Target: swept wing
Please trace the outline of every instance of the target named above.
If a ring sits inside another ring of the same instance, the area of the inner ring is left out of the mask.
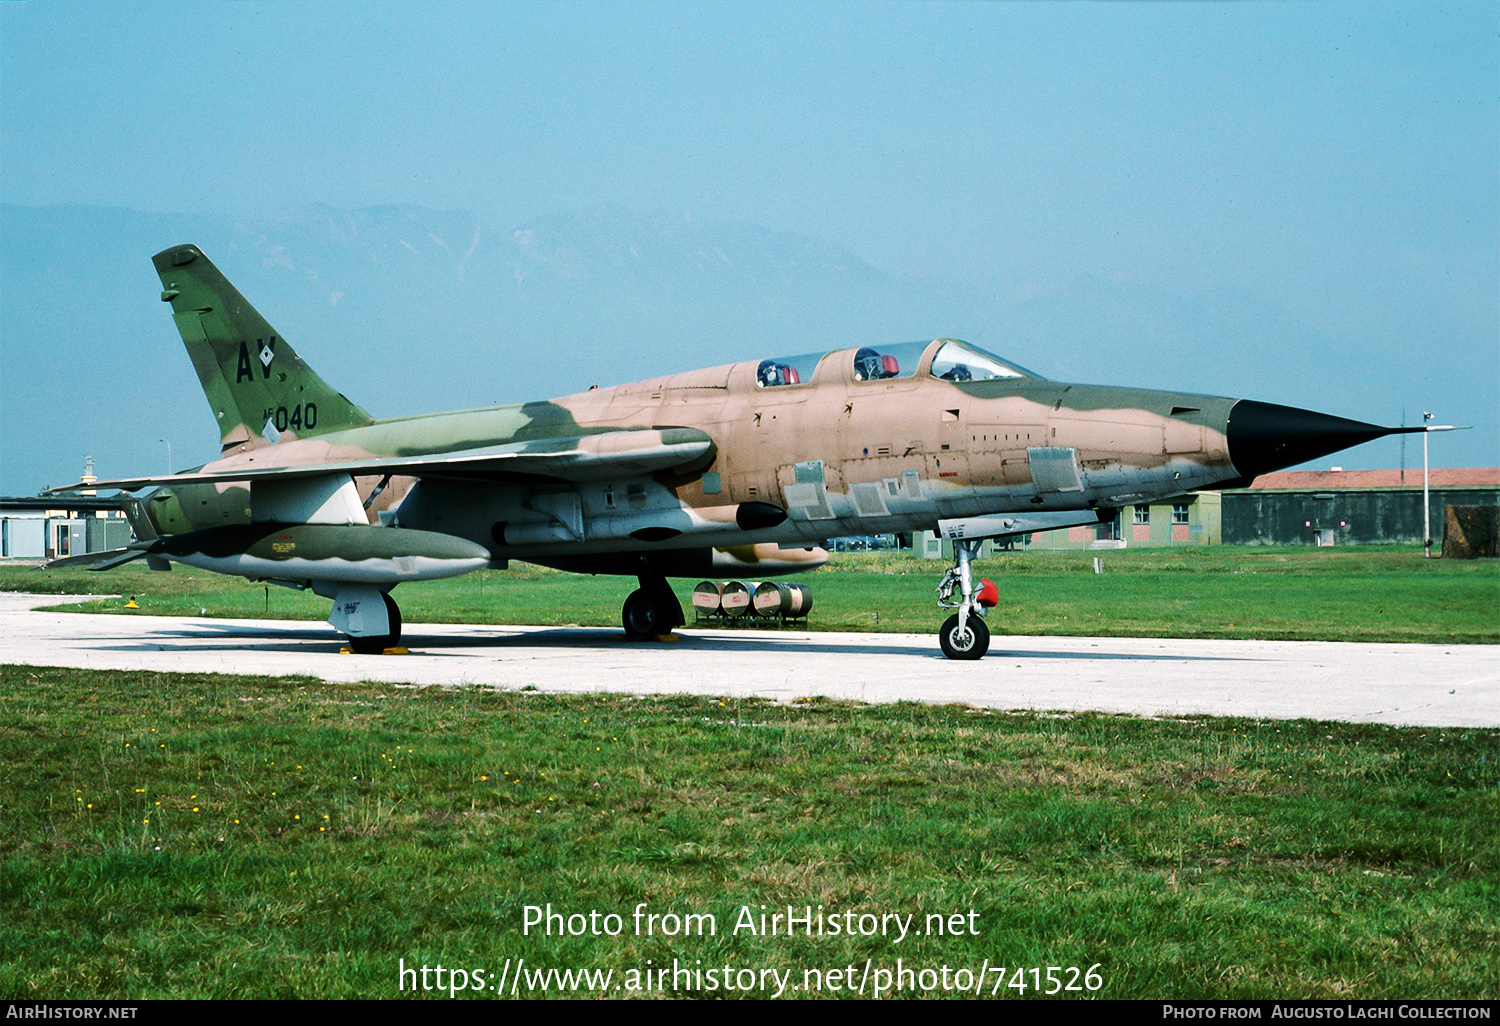
[[[319,477],[332,474],[499,479],[523,475],[579,482],[670,470],[710,462],[716,450],[712,438],[705,432],[689,427],[620,430],[565,438],[526,441],[423,455],[332,458],[311,462],[286,463],[277,446],[258,449],[211,464],[204,469],[180,474],[104,480],[51,489],[53,493],[88,488],[116,488],[128,491],[157,486]]]

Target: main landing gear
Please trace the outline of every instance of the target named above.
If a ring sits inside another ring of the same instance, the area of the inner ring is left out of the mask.
[[[388,622],[389,634],[357,636],[348,635],[349,647],[353,652],[361,654],[381,654],[388,648],[393,648],[399,645],[402,628],[402,617],[398,606],[388,593],[383,593],[381,597],[384,605]]]
[[[647,557],[642,556],[638,577],[641,587],[628,596],[622,610],[622,624],[627,637],[636,640],[666,634],[686,623],[682,608],[666,579],[651,563]]]
[[[980,540],[954,540],[955,563],[946,573],[937,589],[939,606],[958,611],[943,623],[939,633],[940,646],[944,655],[951,659],[976,660],[984,656],[989,646],[989,630],[984,620],[985,609],[995,606],[998,601],[998,590],[991,580],[980,578],[980,588],[975,592],[969,564],[978,551]],[[959,601],[952,601],[956,591]]]
[[[379,654],[400,644],[402,620],[399,608],[388,592],[384,592],[376,585],[353,582],[314,581],[312,585],[314,592],[334,599],[328,621],[347,638],[349,651],[362,654]]]
[[[393,648],[399,645],[402,627],[402,620],[399,608],[388,592],[381,596],[383,600],[389,624],[389,633],[377,636],[349,637],[350,647],[354,652],[364,654],[379,654],[388,648]]]

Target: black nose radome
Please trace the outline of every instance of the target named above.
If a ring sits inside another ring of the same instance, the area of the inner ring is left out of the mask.
[[[1422,428],[1389,428],[1297,408],[1243,399],[1232,406],[1227,427],[1229,454],[1234,467],[1246,478],[1292,466],[1391,434],[1420,432]]]

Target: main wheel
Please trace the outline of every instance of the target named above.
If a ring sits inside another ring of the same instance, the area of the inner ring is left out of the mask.
[[[644,589],[638,589],[629,595],[624,604],[622,612],[622,623],[627,637],[638,639],[655,636],[669,631],[670,627],[666,624],[667,616],[663,605]]]
[[[987,625],[977,614],[970,615],[963,631],[959,630],[959,616],[955,613],[945,621],[939,632],[940,646],[944,655],[951,659],[968,660],[976,660],[984,656],[989,646],[990,637]]]
[[[379,636],[348,637],[350,647],[355,653],[366,654],[380,654],[387,648],[399,645],[402,627],[402,620],[399,608],[388,592],[382,595],[386,609],[391,633]]]

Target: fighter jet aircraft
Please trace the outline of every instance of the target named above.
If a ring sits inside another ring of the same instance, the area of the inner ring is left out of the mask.
[[[1055,382],[956,339],[860,345],[828,352],[772,356],[525,404],[379,421],[324,382],[194,245],[178,245],[153,257],[172,314],[220,429],[221,456],[200,468],[174,475],[94,481],[90,488],[153,489],[130,510],[138,541],[94,566],[102,570],[140,557],[163,569],[173,562],[317,592],[334,602],[329,620],[360,652],[378,652],[399,642],[402,621],[391,590],[402,582],[450,577],[519,560],[570,571],[638,577],[621,615],[630,637],[656,636],[685,622],[667,578],[725,573],[783,574],[823,564],[827,537],[936,529],[953,543],[955,559],[939,586],[939,604],[954,611],[938,630],[941,650],[952,659],[978,659],[989,648],[985,612],[998,601],[994,584],[975,581],[970,566],[981,540],[1104,521],[1120,507],[1201,489],[1246,486],[1255,476],[1403,430],[1245,399]]]

